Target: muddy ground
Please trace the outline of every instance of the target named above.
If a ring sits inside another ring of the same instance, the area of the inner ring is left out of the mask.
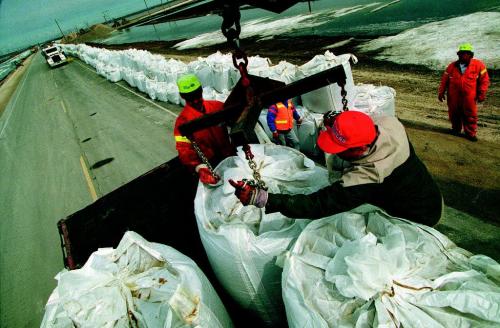
[[[500,207],[500,104],[498,71],[490,71],[491,83],[486,102],[479,105],[479,121],[478,142],[471,142],[462,137],[452,136],[449,132],[450,125],[448,121],[446,104],[437,101],[437,93],[441,72],[430,70],[424,67],[395,64],[373,60],[373,54],[360,54],[356,52],[356,45],[365,40],[355,38],[348,45],[330,50],[336,54],[353,53],[359,57],[359,63],[352,68],[355,83],[366,83],[389,86],[396,90],[396,110],[399,118],[405,126],[418,155],[424,162],[438,183],[446,205],[475,217],[486,224],[483,227],[493,227],[487,231],[477,231],[471,234],[476,223],[458,213],[453,214],[457,229],[449,222],[436,227],[451,238],[455,235],[459,245],[475,252],[481,252],[500,260],[495,242],[500,238],[500,218],[498,214]],[[300,65],[310,60],[314,55],[324,53],[327,46],[343,39],[311,37],[292,39],[278,39],[263,41],[251,40],[243,40],[242,45],[249,55],[258,55],[270,58],[274,64],[284,60]],[[169,58],[191,61],[200,56],[206,56],[216,51],[229,52],[228,48],[220,45],[201,49],[178,51],[170,47],[177,42],[154,42],[107,46],[112,49],[138,48],[162,54]],[[465,231],[460,232],[462,223]],[[0,99],[0,115],[2,106]]]

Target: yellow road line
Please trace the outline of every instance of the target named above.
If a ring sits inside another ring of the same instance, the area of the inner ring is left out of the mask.
[[[66,107],[63,101],[61,99],[61,105],[65,113],[67,113]]]
[[[96,201],[98,197],[93,184],[89,173],[84,160],[82,156],[80,158],[80,162],[82,167],[83,173],[85,177],[88,187],[90,193],[93,201]]]

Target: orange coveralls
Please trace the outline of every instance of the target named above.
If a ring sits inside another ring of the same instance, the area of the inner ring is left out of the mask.
[[[486,93],[489,85],[489,77],[484,63],[479,60],[472,58],[464,73],[461,73],[460,66],[458,61],[452,62],[443,73],[439,90],[439,94],[442,95],[447,91],[447,100],[449,119],[452,125],[452,129],[457,132],[461,132],[463,126],[465,134],[472,137],[476,136],[477,130],[477,122],[478,121],[476,100],[485,100]]]
[[[203,105],[205,112],[201,112],[186,104],[183,110],[175,122],[174,133],[176,144],[176,148],[179,154],[180,161],[194,172],[196,167],[203,163],[194,149],[189,138],[181,134],[178,127],[183,124],[201,117],[205,115],[219,111],[223,109],[223,103],[218,101],[204,100]],[[206,128],[196,132],[191,136],[196,142],[213,167],[226,157],[231,156],[235,154],[235,148],[231,143],[225,126],[221,125]]]

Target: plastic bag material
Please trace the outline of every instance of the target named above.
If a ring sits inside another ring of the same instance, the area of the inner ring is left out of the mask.
[[[58,285],[49,298],[41,327],[152,327],[177,328],[200,327],[233,327],[232,323],[224,307],[215,291],[203,273],[192,260],[169,246],[148,242],[134,232],[127,232],[116,249],[106,248],[95,251],[81,269],[70,271],[63,270],[57,275]]]
[[[472,256],[434,229],[390,216],[372,205],[363,205],[351,211],[314,221],[306,227],[285,259],[282,281],[284,302],[290,327],[498,327],[500,323],[500,287],[497,279],[500,265],[493,260],[484,256]]]
[[[321,151],[317,145],[317,140],[319,132],[320,127],[318,123],[317,117],[306,108],[302,106],[296,106],[296,109],[299,115],[302,119],[302,125],[295,125],[300,144],[300,150],[305,153],[314,156],[318,155]],[[322,114],[321,117],[322,122]]]
[[[382,116],[389,116],[396,117],[395,108],[395,101],[396,91],[392,88],[385,86],[376,86],[369,84],[358,84],[356,87],[356,94],[353,100],[351,110],[361,111],[373,117]]]
[[[195,201],[195,213],[202,242],[216,276],[226,290],[243,308],[251,310],[261,318],[265,324],[272,326],[284,323],[284,311],[281,295],[281,276],[282,268],[275,265],[276,259],[291,247],[297,237],[310,220],[302,219],[290,219],[279,213],[265,214],[264,210],[251,206],[243,206],[234,194],[234,188],[228,183],[228,179],[239,180],[244,178],[252,179],[252,172],[240,148],[237,155],[226,159],[219,164],[215,170],[221,176],[223,183],[215,188],[199,184]],[[313,161],[294,149],[270,144],[264,145],[251,145],[251,150],[260,173],[271,193],[304,194],[313,192],[328,185],[327,171],[315,165]]]
[[[350,64],[351,54],[347,54],[336,56],[327,50],[324,55],[317,55],[309,62],[299,67],[301,74],[297,75],[298,78],[300,75],[309,76],[336,66],[342,65],[346,75],[346,82],[345,89],[347,93],[346,98],[348,102],[348,108],[352,107],[353,101],[355,94],[355,88]],[[303,105],[313,112],[320,113],[324,113],[330,111],[342,111],[343,107],[341,93],[341,89],[336,82],[325,87],[312,91],[301,96]]]

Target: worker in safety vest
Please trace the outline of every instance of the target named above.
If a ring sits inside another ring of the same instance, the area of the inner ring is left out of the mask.
[[[187,74],[178,79],[177,83],[181,97],[185,100],[186,104],[182,111],[176,120],[174,130],[174,134],[176,145],[180,160],[190,170],[197,173],[201,182],[205,184],[216,184],[218,181],[218,177],[212,174],[207,164],[204,163],[201,157],[205,156],[211,166],[214,167],[225,158],[235,154],[235,148],[231,143],[228,134],[226,126],[216,126],[210,127],[197,131],[191,136],[185,136],[180,133],[179,126],[208,114],[216,112],[223,109],[223,103],[218,101],[204,100],[202,96],[203,89],[200,82],[196,76],[192,74]],[[192,143],[198,144],[202,154],[197,153]]]
[[[299,150],[300,143],[298,138],[293,129],[294,118],[299,126],[303,122],[296,110],[291,99],[282,102],[279,102],[270,106],[268,110],[267,119],[268,126],[272,133],[275,143],[288,146]]]
[[[254,205],[261,208],[265,207],[266,213],[279,212],[291,218],[320,218],[350,210],[367,203],[380,207],[392,216],[404,218],[431,226],[438,222],[442,214],[443,205],[441,193],[425,166],[416,155],[402,124],[395,117],[379,117],[375,122],[366,114],[354,111],[347,111],[334,116],[327,116],[325,120],[326,129],[319,134],[318,145],[324,152],[335,154],[351,165],[341,167],[341,178],[329,186],[311,194],[305,195],[299,194],[295,195],[273,194],[241,181],[229,181],[236,190],[235,194],[244,205]]]
[[[452,133],[459,136],[463,127],[466,138],[472,141],[477,141],[477,123],[478,119],[476,102],[482,102],[486,99],[486,94],[489,84],[489,78],[487,70],[484,63],[477,59],[472,58],[474,54],[473,49],[470,43],[465,43],[460,45],[457,53],[459,59],[449,64],[442,76],[438,96],[439,101],[443,102],[446,92],[448,97],[447,100],[449,119],[452,125]]]

